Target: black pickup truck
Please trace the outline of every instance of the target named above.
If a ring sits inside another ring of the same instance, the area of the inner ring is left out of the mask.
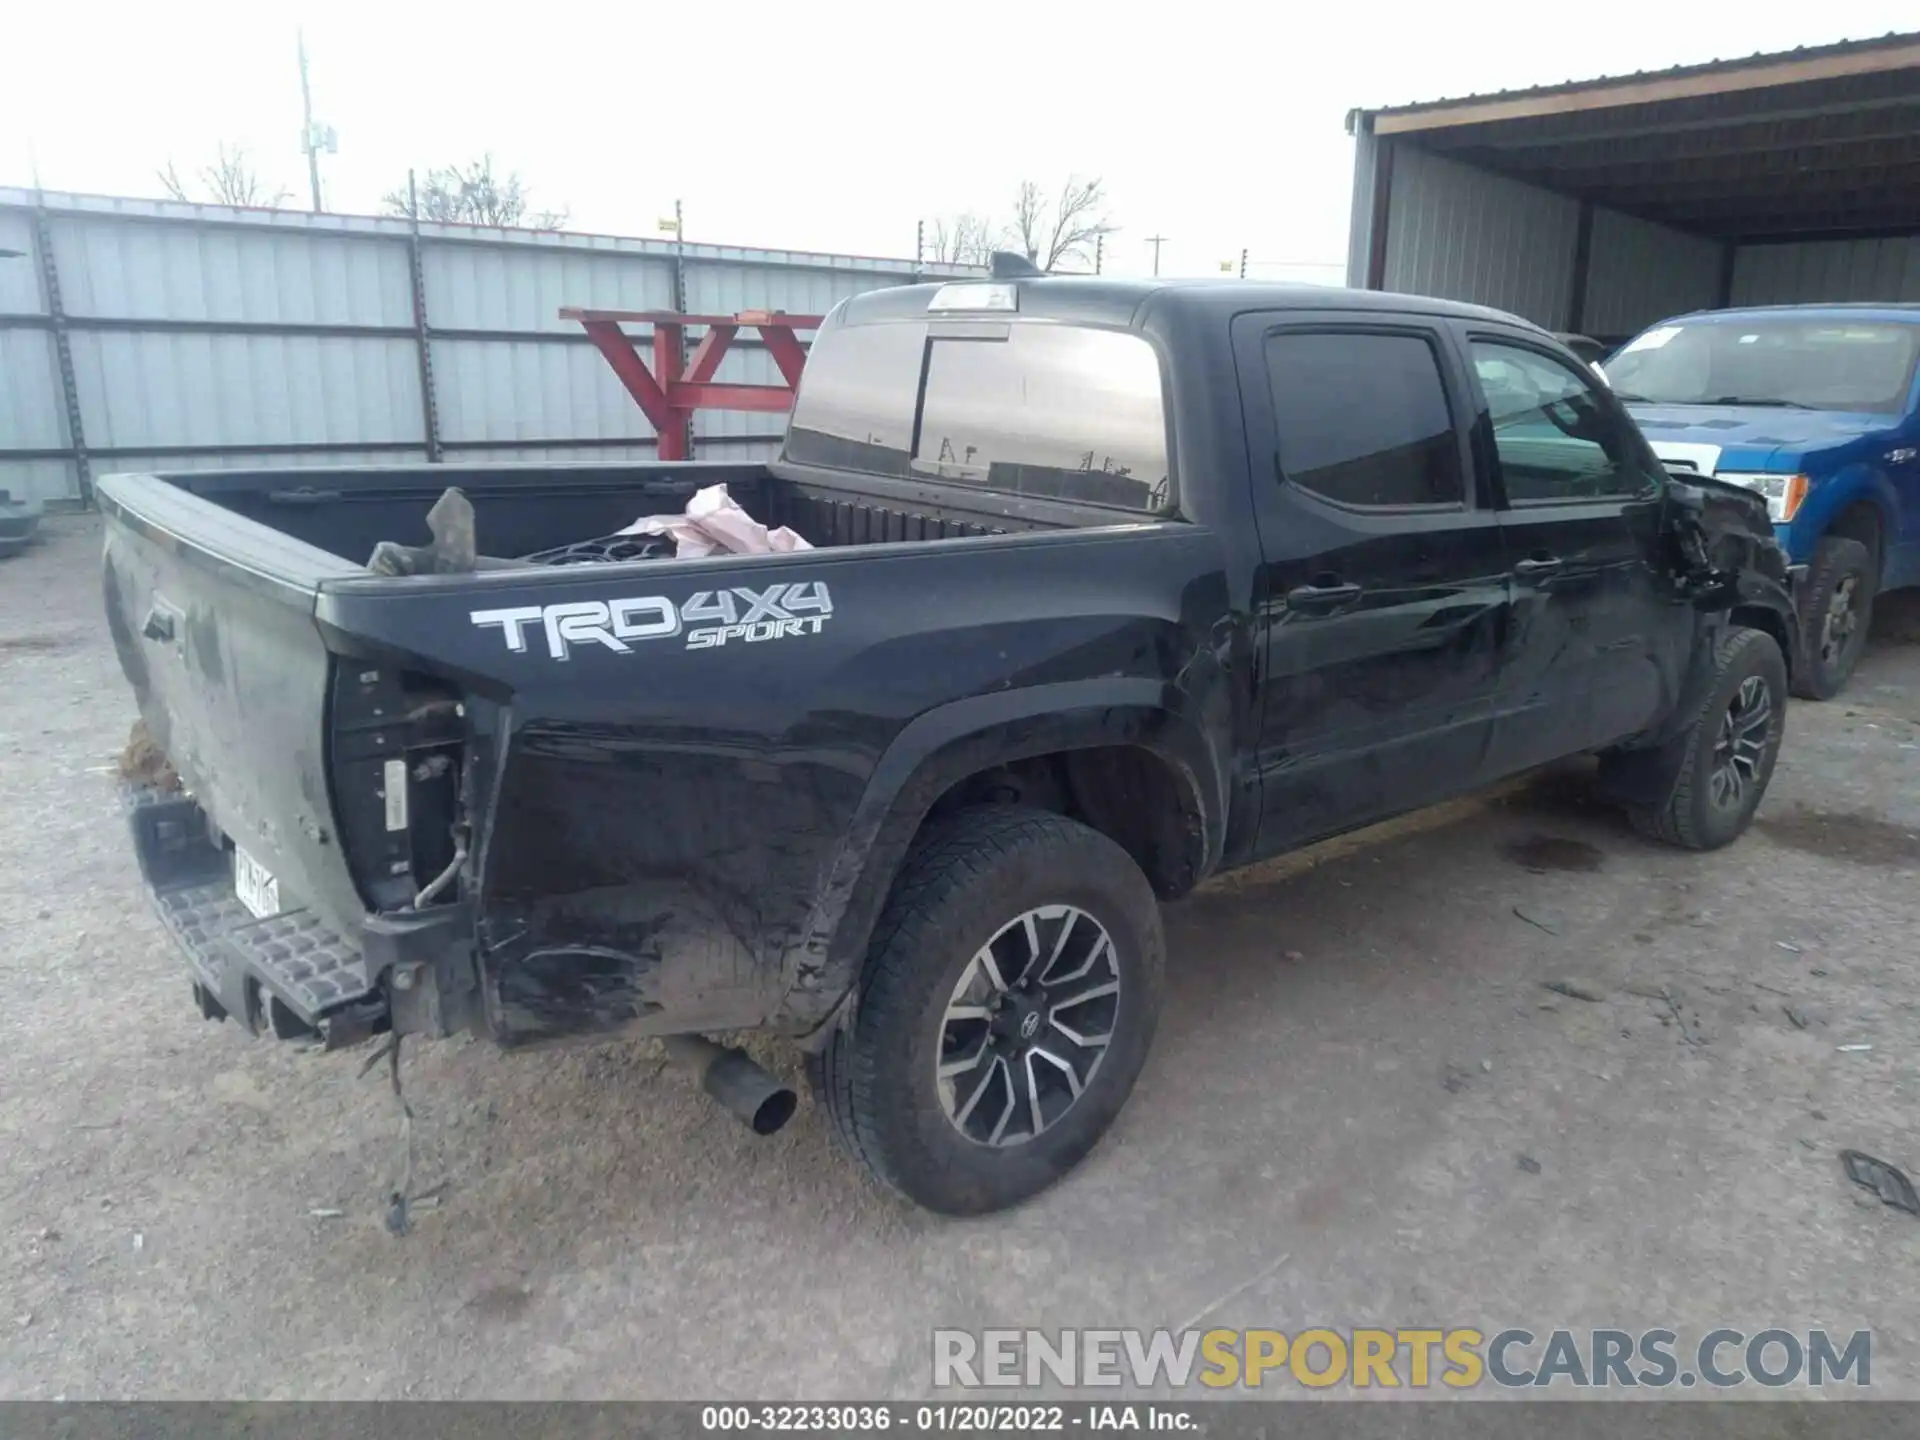
[[[105,608],[159,764],[129,794],[140,864],[208,1016],[328,1044],[471,1029],[509,1046],[618,1033],[658,1036],[759,1129],[777,1127],[795,1103],[762,1069],[701,1033],[766,1031],[799,1041],[837,1136],[882,1180],[936,1211],[983,1212],[1030,1197],[1086,1155],[1119,1112],[1145,1060],[1165,981],[1158,905],[1215,873],[1575,754],[1600,755],[1599,781],[1658,839],[1708,849],[1742,833],[1774,769],[1798,626],[1764,501],[1740,488],[1667,476],[1612,396],[1550,335],[1502,313],[1413,297],[1279,286],[1029,278],[888,289],[841,304],[818,331],[780,458],[766,465],[445,466],[106,477]],[[758,520],[795,529],[812,550],[551,567],[520,558],[669,511],[717,480]],[[424,542],[427,510],[450,485],[470,498],[485,565],[466,572],[376,576],[365,563],[378,541]]]

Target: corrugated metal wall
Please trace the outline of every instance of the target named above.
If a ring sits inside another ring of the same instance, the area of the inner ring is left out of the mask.
[[[1596,206],[1593,212],[1586,291],[1579,329],[1594,335],[1631,335],[1667,316],[1715,305],[1720,281],[1722,250],[1720,243]]]
[[[1920,235],[1885,238],[1751,245],[1736,250],[1731,298],[1734,305],[1845,301],[1920,302]]]
[[[1393,141],[1383,288],[1469,301],[1517,313],[1552,330],[1576,328],[1594,335],[1630,335],[1668,316],[1720,305],[1726,249],[1721,243],[1596,206],[1591,212],[1586,283],[1577,315],[1571,299],[1579,247],[1580,205],[1576,200],[1426,152],[1405,140]],[[1920,301],[1920,241],[1920,236],[1743,245],[1734,249],[1729,303],[1736,305],[1814,303],[1825,301]],[[1355,179],[1347,283],[1365,286],[1373,244],[1375,174],[1388,143],[1364,132],[1356,137]]]
[[[731,314],[748,308],[819,314],[849,295],[963,267],[595,236],[411,225],[406,220],[255,211],[0,189],[0,249],[23,252],[0,260],[0,488],[56,500],[82,495],[56,338],[64,333],[90,470],[396,462],[428,458],[429,430],[446,460],[561,460],[647,458],[654,448],[651,427],[577,324],[559,320],[561,306]],[[702,412],[695,419],[696,455],[725,460],[770,454],[783,421],[779,415]],[[777,370],[748,332],[737,340],[717,379],[776,384]],[[50,307],[37,228],[59,285],[60,315]],[[422,315],[415,316],[413,254],[417,244]],[[432,391],[423,395],[422,338]]]
[[[1383,288],[1467,301],[1517,313],[1551,329],[1565,329],[1571,304],[1574,257],[1580,207],[1575,200],[1424,152],[1402,142],[1394,148]]]
[[[1721,247],[1716,243],[1599,207],[1592,209],[1585,294],[1576,314],[1574,299],[1581,207],[1578,200],[1425,152],[1405,141],[1393,145],[1383,288],[1474,302],[1515,313],[1555,331],[1577,328],[1596,334],[1631,333],[1669,314],[1714,304],[1719,282]],[[1371,247],[1371,188],[1379,143],[1368,135],[1356,160],[1354,232],[1350,238],[1349,283],[1363,283]]]

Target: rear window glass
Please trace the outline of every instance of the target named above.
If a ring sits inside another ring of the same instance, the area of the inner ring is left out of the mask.
[[[787,459],[803,463],[974,486],[1003,493],[1152,511],[1166,507],[1170,493],[1159,360],[1144,338],[1123,332],[1027,322],[964,323],[944,332],[921,321],[825,328],[809,357],[786,442]]]

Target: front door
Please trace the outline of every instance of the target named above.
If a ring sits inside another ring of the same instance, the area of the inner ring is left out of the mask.
[[[1362,315],[1290,313],[1284,317],[1248,315],[1236,321],[1236,354],[1254,473],[1255,509],[1262,547],[1261,853],[1269,853],[1431,802],[1475,784],[1482,773],[1502,664],[1509,586],[1496,515],[1478,490],[1466,435],[1472,392],[1442,332],[1417,320],[1370,322]]]
[[[1513,663],[1504,684],[1494,743],[1504,773],[1613,743],[1639,731],[1669,710],[1686,663],[1693,618],[1667,581],[1663,528],[1664,482],[1656,459],[1611,394],[1530,334],[1463,327],[1458,336],[1474,372],[1482,464],[1502,499],[1501,526],[1513,579]]]

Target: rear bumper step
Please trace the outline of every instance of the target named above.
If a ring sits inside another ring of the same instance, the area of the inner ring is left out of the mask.
[[[293,1038],[305,1032],[328,1035],[336,1013],[366,1008],[357,1004],[373,995],[361,956],[306,909],[287,912],[268,920],[256,920],[241,906],[229,881],[217,881],[152,892],[160,917],[185,954],[196,982],[225,1014],[234,1016],[256,1034],[265,1027],[281,1038]]]
[[[233,1017],[253,1034],[322,1039],[329,1050],[351,1045],[392,1027],[394,1020],[384,980],[397,965],[413,973],[426,964],[428,978],[444,964],[464,906],[409,917],[398,927],[375,916],[363,937],[343,936],[311,909],[296,909],[262,920],[248,912],[235,893],[229,856],[199,805],[186,795],[129,787],[123,792],[140,866],[160,918],[185,955],[202,1012],[212,1018]],[[429,1025],[401,1024],[403,1030],[441,1029],[437,1012]]]

